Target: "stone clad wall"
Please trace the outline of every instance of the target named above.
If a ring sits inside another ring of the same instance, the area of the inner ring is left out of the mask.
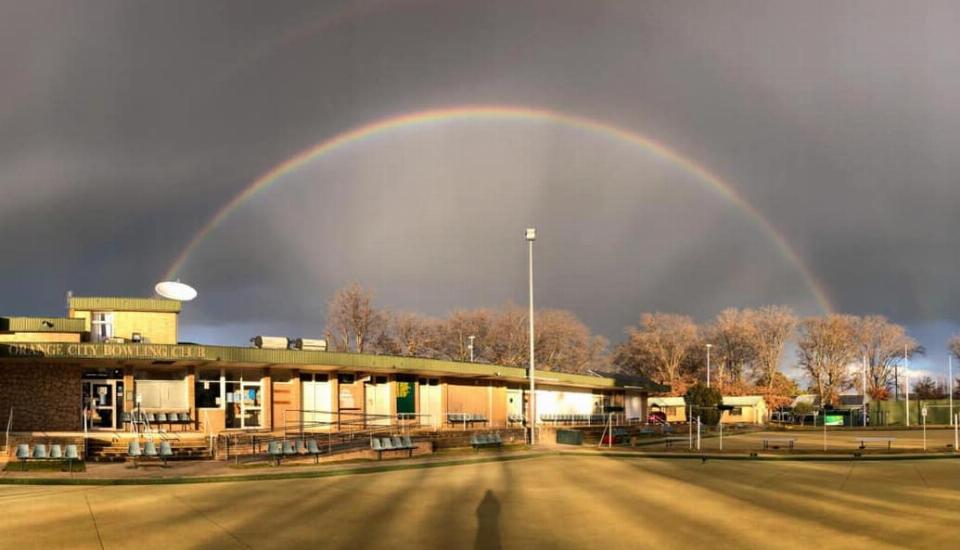
[[[80,411],[82,390],[81,383],[81,367],[73,365],[48,365],[37,363],[10,364],[0,361],[0,430],[6,429],[11,406],[14,410],[12,431],[77,431],[82,430]]]

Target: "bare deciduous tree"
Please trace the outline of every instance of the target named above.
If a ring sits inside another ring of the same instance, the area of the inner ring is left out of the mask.
[[[865,316],[856,320],[856,333],[861,358],[866,359],[867,369],[867,391],[875,399],[884,399],[889,395],[889,387],[894,383],[895,366],[902,361],[905,351],[909,357],[920,351],[917,342],[907,334],[903,326],[889,322],[884,316]]]
[[[754,346],[756,339],[755,311],[748,309],[729,308],[722,311],[706,329],[707,341],[714,345],[714,357],[718,366],[718,375],[721,385],[725,379],[730,382],[741,382],[744,370],[756,360],[756,350]]]
[[[798,358],[799,364],[810,377],[820,396],[821,404],[834,404],[839,392],[848,387],[850,382],[848,369],[850,364],[855,361],[858,351],[856,329],[856,318],[848,315],[831,314],[824,317],[808,317],[799,324]]]
[[[456,310],[438,323],[435,347],[437,357],[459,361],[467,361],[469,357],[469,337],[474,335],[474,354],[476,362],[494,362],[493,357],[491,330],[495,312],[489,309],[473,309],[471,310]]]
[[[756,311],[751,315],[755,330],[750,331],[756,360],[757,383],[765,385],[768,391],[772,390],[778,371],[785,344],[792,334],[797,324],[797,318],[792,309],[784,306],[765,306]]]
[[[432,357],[436,354],[435,347],[438,334],[438,321],[416,313],[404,312],[391,312],[384,315],[387,320],[387,346],[380,346],[382,351],[394,354],[408,356]]]
[[[688,316],[660,313],[646,313],[642,315],[639,325],[627,328],[628,339],[617,348],[614,361],[623,369],[644,374],[655,380],[673,384],[680,373],[680,367],[691,348],[697,342],[698,330],[696,325]]]
[[[378,340],[385,327],[385,320],[383,315],[372,307],[372,292],[355,283],[348,286],[337,291],[333,299],[328,303],[326,332],[328,340],[333,343],[333,348],[338,351],[354,351],[360,353],[370,350],[370,343]]]

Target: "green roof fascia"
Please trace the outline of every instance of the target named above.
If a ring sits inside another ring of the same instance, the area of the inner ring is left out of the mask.
[[[669,391],[670,387],[659,384],[649,381],[634,384],[628,383],[623,383],[613,378],[600,376],[586,375],[549,371],[538,371],[538,378],[542,376],[545,379],[555,379],[563,383],[601,387],[640,389],[641,391],[656,392]],[[544,380],[540,383],[546,384],[550,384],[553,380]]]
[[[201,346],[206,348],[207,359],[243,363],[324,365],[386,371],[404,371],[432,372],[465,375],[519,378],[526,377],[526,369],[479,363],[470,363],[413,357],[318,351],[308,351],[281,349],[265,349],[241,347],[213,346]]]
[[[69,309],[84,311],[123,311],[146,312],[160,312],[179,313],[181,309],[181,301],[158,298],[103,297],[74,297],[68,299]]]
[[[479,363],[461,362],[411,357],[333,352],[222,346],[147,344],[116,344],[94,343],[66,344],[37,342],[0,344],[0,356],[84,359],[119,359],[166,360],[273,365],[319,365],[389,372],[404,372],[433,373],[457,376],[477,376],[516,379],[526,378],[526,369]],[[600,389],[625,387],[612,378],[539,370],[540,383],[546,385],[574,385]],[[658,387],[640,388],[658,392]]]
[[[84,319],[49,317],[0,317],[0,331],[7,332],[39,332],[80,333],[86,330]]]

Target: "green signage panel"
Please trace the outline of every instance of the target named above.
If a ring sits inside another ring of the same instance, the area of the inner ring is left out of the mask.
[[[844,426],[844,417],[841,415],[826,415],[824,418],[825,425],[830,426]]]
[[[416,413],[415,404],[414,386],[412,381],[397,381],[396,408],[398,414],[407,413]]]

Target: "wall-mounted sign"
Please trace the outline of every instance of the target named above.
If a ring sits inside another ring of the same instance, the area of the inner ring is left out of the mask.
[[[0,356],[21,357],[43,357],[96,358],[148,358],[173,360],[182,359],[206,359],[206,349],[202,346],[160,345],[142,344],[104,344],[82,343],[16,343],[0,345]]]
[[[340,388],[339,395],[339,402],[341,408],[356,408],[356,406],[353,394],[349,388]]]

